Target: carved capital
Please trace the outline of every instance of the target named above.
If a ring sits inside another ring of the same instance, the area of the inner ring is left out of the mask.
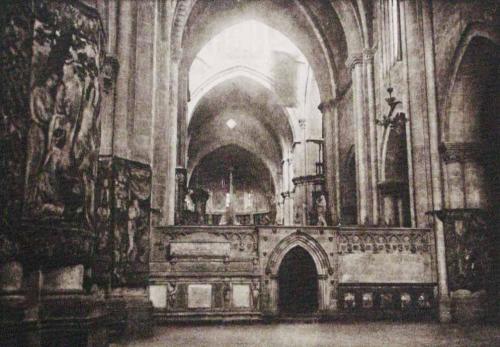
[[[353,53],[355,54],[351,54],[347,59],[345,63],[348,69],[353,69],[356,65],[364,63],[363,62],[364,58],[363,53]]]
[[[374,49],[364,49],[363,52],[363,58],[364,62],[371,63],[373,63],[373,59],[376,52],[376,50]]]
[[[448,163],[459,162],[461,163],[473,161],[480,161],[482,157],[484,151],[480,143],[472,142],[457,142],[453,143],[447,142],[440,145],[440,151],[443,157],[443,161],[448,164]]]

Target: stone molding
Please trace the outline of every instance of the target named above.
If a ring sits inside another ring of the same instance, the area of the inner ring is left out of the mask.
[[[354,53],[350,55],[349,55],[345,63],[346,67],[350,70],[354,69],[355,66],[364,62],[364,58],[363,53]]]
[[[295,186],[299,185],[312,183],[319,184],[324,184],[325,179],[323,175],[308,175],[306,176],[302,176],[294,177],[292,180]]]
[[[376,52],[376,49],[364,49],[363,52],[363,61],[369,63],[373,63],[374,56]]]
[[[361,52],[354,53],[348,56],[345,63],[346,67],[350,70],[352,70],[356,65],[360,64],[369,63],[373,63],[374,56],[376,52],[376,49],[363,49],[363,51]]]
[[[432,235],[429,229],[414,229],[412,230],[386,230],[376,231],[372,230],[369,232],[361,231],[339,231],[337,234],[337,250],[338,254],[364,253],[397,253],[416,254],[429,253],[433,242]]]
[[[479,143],[475,142],[443,142],[440,147],[440,152],[441,152],[444,163],[448,164],[450,163],[457,162],[462,163],[474,161],[480,161],[484,152],[483,145]]]

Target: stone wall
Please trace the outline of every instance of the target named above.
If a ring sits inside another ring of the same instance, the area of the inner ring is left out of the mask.
[[[436,272],[433,260],[434,240],[429,230],[419,229],[318,228],[310,227],[258,227],[254,229],[246,227],[167,227],[154,229],[150,284],[150,297],[155,308],[155,316],[161,321],[202,320],[249,320],[278,317],[279,286],[278,277],[281,262],[287,253],[296,247],[301,247],[309,253],[315,263],[318,281],[318,311],[312,314],[334,317],[362,314],[362,310],[358,310],[348,304],[349,298],[368,293],[376,303],[368,307],[370,314],[392,316],[399,316],[405,312],[415,317],[429,315],[435,307],[432,291],[436,283]],[[385,303],[380,305],[380,294],[384,297]]]

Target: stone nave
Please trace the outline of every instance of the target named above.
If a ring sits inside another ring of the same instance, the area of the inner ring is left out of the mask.
[[[464,323],[498,321],[498,217],[500,189],[499,66],[499,2],[492,0],[115,0],[5,0],[0,3],[1,32],[0,213],[0,346],[104,346],[120,337],[132,338],[151,335],[154,324],[243,321],[261,322],[299,318],[319,320],[388,319]]]

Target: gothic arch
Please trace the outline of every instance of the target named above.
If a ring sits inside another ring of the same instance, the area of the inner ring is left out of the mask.
[[[321,311],[326,310],[329,304],[328,285],[328,276],[333,274],[333,269],[330,264],[327,254],[322,246],[311,236],[298,230],[296,232],[283,239],[273,250],[269,257],[265,272],[270,278],[268,289],[269,298],[268,307],[273,314],[277,314],[278,310],[279,292],[278,285],[279,269],[284,258],[289,251],[296,247],[300,247],[307,251],[313,260],[315,264],[318,275],[318,309]]]
[[[270,255],[266,268],[266,274],[270,275],[274,277],[278,275],[280,266],[283,259],[289,251],[296,247],[300,247],[307,251],[314,261],[316,268],[319,277],[326,277],[333,274],[333,269],[330,264],[327,254],[321,245],[311,236],[298,230],[298,231],[286,237],[275,247]]]
[[[270,171],[273,182],[275,187],[280,187],[280,179],[278,173],[279,168],[274,164],[272,160],[258,155],[258,151],[254,149],[248,147],[245,143],[242,142],[226,141],[218,143],[213,143],[205,147],[203,151],[198,153],[196,157],[191,160],[189,160],[187,170],[187,182],[189,183],[193,174],[195,170],[202,160],[204,158],[211,153],[223,147],[233,145],[241,148],[249,152],[254,155],[258,158],[263,162],[265,167]]]
[[[449,113],[452,106],[452,100],[455,84],[457,80],[464,57],[468,50],[471,43],[474,39],[481,38],[485,39],[497,46],[500,46],[500,34],[493,25],[477,22],[473,22],[468,25],[463,32],[456,48],[449,71],[450,71],[448,84],[444,89],[446,93],[446,97],[444,104],[441,134],[441,141],[449,141],[449,135],[452,115]]]
[[[233,66],[218,72],[205,81],[192,92],[192,99],[189,104],[188,118],[187,116],[188,127],[197,106],[202,101],[204,96],[208,94],[216,87],[228,81],[244,78],[250,79],[266,90],[274,98],[278,100],[278,104],[282,105],[283,104],[274,90],[275,83],[270,76],[268,76],[256,70],[246,66],[240,65],[236,66]],[[289,126],[291,133],[291,142],[293,142],[297,135],[296,122],[285,106],[280,108],[288,120]],[[188,144],[189,142],[189,133],[188,135]]]

